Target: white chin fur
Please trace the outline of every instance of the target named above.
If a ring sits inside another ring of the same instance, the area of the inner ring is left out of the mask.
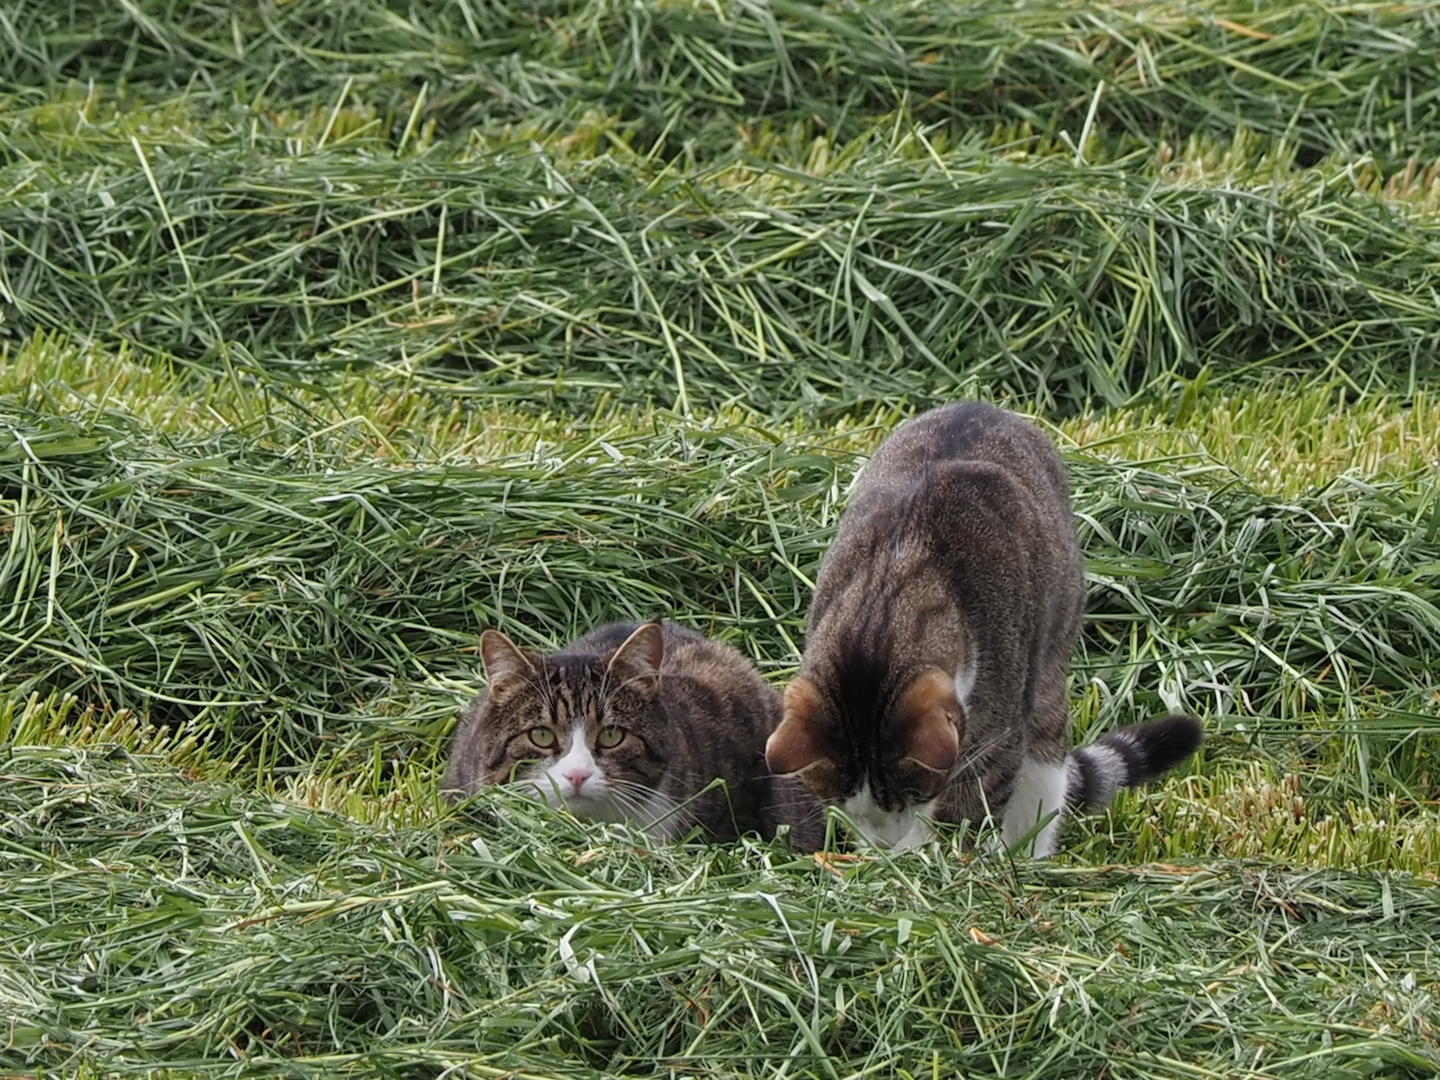
[[[1002,833],[1006,846],[1014,851],[1023,838],[1041,822],[1049,818],[1021,853],[1027,852],[1037,857],[1045,857],[1053,854],[1057,846],[1066,789],[1066,768],[1064,762],[1045,762],[1027,757],[1018,772],[1012,793],[1004,809],[1002,820]]]
[[[933,802],[910,807],[900,812],[885,811],[876,806],[867,783],[857,794],[845,800],[841,807],[864,838],[872,845],[898,851],[911,849],[927,841],[931,835],[926,820],[933,807]]]
[[[609,794],[608,787],[594,785],[595,797],[589,795],[594,780],[586,782],[586,796],[575,796],[572,785],[562,779],[557,780],[543,775],[518,782],[515,786],[518,790],[531,792],[551,807],[564,808],[577,817],[582,819],[602,822],[623,822],[630,819],[625,811],[614,803]]]

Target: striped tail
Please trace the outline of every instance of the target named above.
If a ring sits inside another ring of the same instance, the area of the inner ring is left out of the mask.
[[[1066,759],[1066,802],[1069,807],[1095,812],[1104,810],[1112,801],[1119,788],[1136,786],[1161,775],[1191,756],[1199,747],[1203,738],[1200,722],[1189,715],[1174,715],[1165,718],[1133,725],[1105,735],[1093,743],[1072,751]]]

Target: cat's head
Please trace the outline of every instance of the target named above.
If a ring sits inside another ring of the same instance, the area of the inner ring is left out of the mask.
[[[928,668],[887,688],[885,673],[862,665],[819,682],[801,675],[785,691],[783,720],[766,743],[766,761],[773,774],[795,774],[819,801],[843,807],[868,839],[883,846],[907,846],[923,837],[925,831],[917,816],[926,815],[948,781],[958,758],[964,731],[963,711],[952,676],[940,668]]]
[[[605,821],[652,819],[660,815],[655,793],[666,767],[666,722],[659,695],[664,645],[659,621],[641,625],[615,649],[600,654],[568,653],[545,656],[521,650],[500,631],[486,630],[479,646],[489,685],[478,719],[484,783],[513,783],[533,790],[552,805],[564,805],[578,816]]]

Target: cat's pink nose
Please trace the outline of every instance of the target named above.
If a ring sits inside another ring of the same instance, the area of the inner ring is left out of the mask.
[[[582,768],[578,768],[567,772],[562,775],[572,784],[578,794],[583,785],[593,774],[591,770]]]

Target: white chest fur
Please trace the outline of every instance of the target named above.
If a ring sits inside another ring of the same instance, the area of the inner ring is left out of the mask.
[[[867,841],[878,847],[903,850],[915,847],[929,839],[930,835],[927,820],[935,802],[912,806],[898,812],[883,810],[876,804],[867,782],[858,792],[844,801],[842,808]]]

